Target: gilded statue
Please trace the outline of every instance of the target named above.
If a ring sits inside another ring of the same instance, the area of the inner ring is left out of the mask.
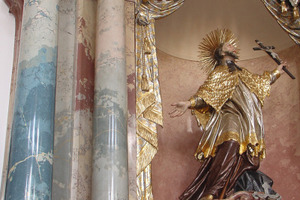
[[[203,162],[194,180],[181,195],[178,199],[185,200],[195,200],[220,199],[229,198],[238,191],[235,191],[238,179],[243,179],[251,177],[262,177],[263,180],[269,180],[267,176],[256,170],[259,168],[260,162],[265,156],[265,147],[262,108],[265,99],[270,93],[271,85],[280,77],[283,72],[282,68],[287,65],[285,62],[280,64],[272,71],[266,71],[262,75],[254,74],[244,68],[237,66],[236,63],[238,56],[237,40],[231,31],[227,29],[218,29],[208,34],[203,40],[199,47],[202,64],[208,72],[208,77],[204,83],[190,99],[173,104],[174,109],[169,113],[171,117],[178,117],[182,115],[190,108],[197,119],[199,125],[203,127],[203,134],[195,153],[195,158]],[[275,198],[276,195],[268,194],[266,198]],[[251,190],[256,190],[254,185]],[[242,191],[247,189],[241,188]]]

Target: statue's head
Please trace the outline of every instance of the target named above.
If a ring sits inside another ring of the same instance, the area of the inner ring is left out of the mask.
[[[238,50],[237,47],[227,42],[225,43],[221,43],[219,47],[215,50],[214,54],[214,58],[217,62],[217,66],[221,64],[225,56],[226,57],[231,57],[233,61],[234,60],[239,58],[237,54],[238,54]]]
[[[229,56],[233,58],[234,59],[238,59],[238,53],[239,51],[237,47],[237,39],[236,39],[231,31],[227,29],[224,29],[220,30],[218,29],[213,31],[206,35],[206,36],[200,44],[199,46],[200,52],[200,60],[202,63],[203,68],[209,73],[210,72],[217,66],[221,64],[223,59],[225,56]]]

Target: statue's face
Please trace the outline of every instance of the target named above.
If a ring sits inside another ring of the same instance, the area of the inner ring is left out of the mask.
[[[237,59],[238,58],[237,53],[237,48],[229,43],[224,43],[223,47],[222,48],[222,52],[224,56],[227,55],[225,56],[230,56],[234,58],[235,59]]]

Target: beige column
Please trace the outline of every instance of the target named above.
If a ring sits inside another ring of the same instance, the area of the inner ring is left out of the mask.
[[[127,146],[127,81],[125,55],[125,23],[124,0],[98,0],[97,15],[95,74],[95,87],[94,108],[93,131],[93,165],[92,188],[92,200],[99,200],[128,199],[128,187]]]

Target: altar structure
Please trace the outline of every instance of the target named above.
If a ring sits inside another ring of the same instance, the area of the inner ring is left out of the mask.
[[[14,66],[13,66],[4,169],[2,175],[0,199],[7,200],[13,199],[95,200],[154,199],[161,200],[177,198],[193,177],[192,173],[200,166],[193,158],[192,153],[200,135],[194,134],[190,136],[187,132],[201,132],[191,118],[186,117],[183,121],[171,121],[165,113],[170,103],[195,92],[205,76],[198,77],[202,73],[197,62],[175,57],[157,49],[155,33],[155,21],[170,15],[184,5],[184,0],[15,0],[4,0],[16,20]],[[268,116],[265,120],[266,133],[268,142],[269,160],[261,166],[273,178],[279,193],[286,199],[297,199],[297,190],[300,186],[300,127],[298,122],[300,117],[299,89],[300,85],[299,55],[300,33],[299,5],[297,1],[261,0],[261,4],[296,44],[279,52],[280,56],[288,62],[297,79],[293,82],[286,76],[276,88],[277,93],[269,101],[264,109]],[[252,70],[261,71],[275,64],[266,57],[240,61],[244,65],[253,66]]]

